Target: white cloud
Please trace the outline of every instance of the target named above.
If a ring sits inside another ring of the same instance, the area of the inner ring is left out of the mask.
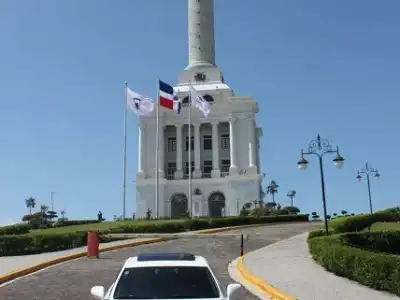
[[[5,217],[0,217],[0,226],[4,226],[16,224],[17,222],[16,223],[13,219]]]

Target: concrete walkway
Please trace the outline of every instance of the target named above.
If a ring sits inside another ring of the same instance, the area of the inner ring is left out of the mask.
[[[0,257],[0,276],[22,269],[50,260],[69,255],[87,250],[87,246],[76,248],[60,251],[50,252],[31,255],[18,256],[14,256]],[[127,244],[131,243],[134,241],[145,240],[149,240],[149,238],[140,238],[134,239],[123,240],[100,244],[100,249],[113,246]]]
[[[261,249],[246,254],[244,258],[244,265],[249,272],[284,293],[300,300],[352,300],[356,299],[371,300],[400,300],[400,297],[384,292],[380,292],[328,272],[312,260],[308,250],[307,238],[308,234],[306,233],[276,243]],[[232,277],[262,299],[271,299],[269,296],[263,295],[237,274],[233,269],[231,264],[229,270]]]

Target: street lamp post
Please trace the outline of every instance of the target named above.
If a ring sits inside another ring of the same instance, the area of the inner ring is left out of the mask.
[[[365,167],[359,170],[357,175],[356,178],[357,182],[361,182],[362,176],[362,174],[365,174],[367,178],[368,193],[369,199],[370,211],[371,215],[373,213],[372,204],[371,194],[370,185],[370,175],[373,175],[376,180],[377,178],[377,181],[380,177],[380,174],[377,169],[371,168],[368,164],[368,162],[366,162],[365,165]]]
[[[325,186],[323,164],[323,155],[330,153],[335,153],[336,155],[333,161],[337,168],[341,168],[344,162],[344,158],[339,154],[339,148],[337,145],[336,150],[332,150],[332,146],[330,144],[329,140],[325,139],[321,139],[320,135],[318,134],[317,138],[309,142],[308,151],[304,153],[302,148],[301,153],[301,157],[297,164],[300,170],[305,171],[308,165],[308,161],[303,157],[309,155],[316,155],[319,160],[320,172],[321,182],[322,196],[324,215],[324,219],[326,235],[330,234],[329,233],[327,215],[326,201]]]

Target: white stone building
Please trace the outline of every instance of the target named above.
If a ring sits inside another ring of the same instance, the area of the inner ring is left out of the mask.
[[[180,75],[178,84],[174,88],[178,97],[183,100],[181,114],[177,115],[174,111],[160,108],[159,157],[159,178],[158,217],[173,217],[185,214],[193,207],[192,212],[194,216],[237,216],[243,204],[260,199],[260,187],[261,181],[259,139],[262,134],[262,129],[256,127],[255,116],[258,111],[258,105],[250,96],[236,96],[225,82],[221,71],[215,64],[214,19],[214,0],[189,0],[189,64]],[[152,216],[156,217],[156,139],[157,121],[155,111],[153,117],[141,120],[139,132],[138,157],[138,172],[136,178],[136,217],[144,217],[149,208],[152,212]],[[212,104],[212,110],[206,119],[197,108],[188,106],[189,83]],[[192,121],[191,140],[193,150],[191,154],[192,184],[192,204],[189,200],[188,159],[188,112],[191,108]]]

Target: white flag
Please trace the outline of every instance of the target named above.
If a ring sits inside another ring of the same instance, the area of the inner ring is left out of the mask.
[[[205,117],[207,117],[211,110],[211,104],[204,99],[203,96],[199,95],[193,86],[190,85],[190,89],[191,105],[202,111]]]
[[[128,88],[127,89],[127,106],[134,112],[139,116],[149,117],[152,116],[153,111],[155,106],[155,101],[150,98],[134,92]]]

